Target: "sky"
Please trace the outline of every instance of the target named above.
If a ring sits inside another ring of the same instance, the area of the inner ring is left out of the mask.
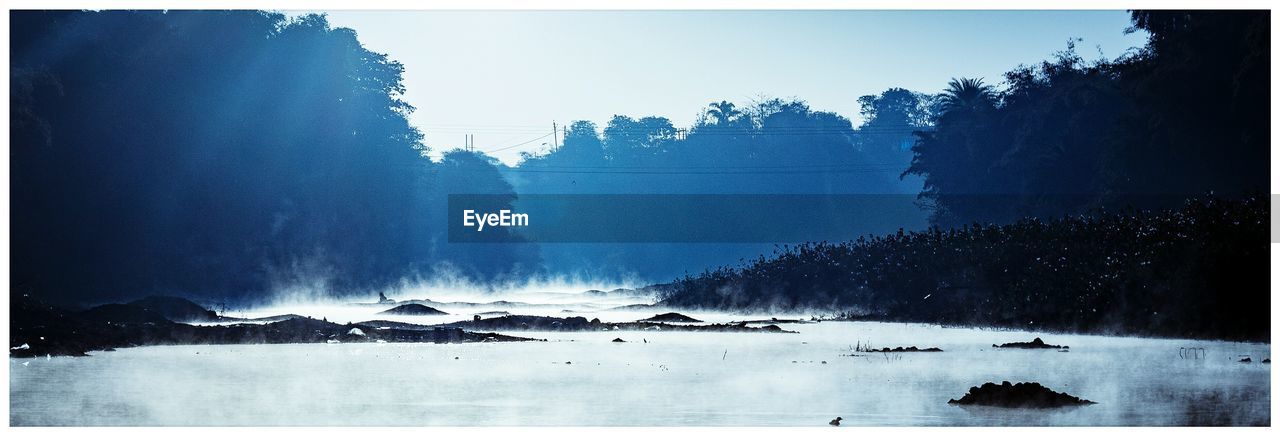
[[[1076,48],[1085,59],[1114,58],[1145,43],[1145,34],[1125,34],[1129,13],[1118,11],[327,11],[332,26],[353,28],[367,48],[404,63],[405,100],[418,108],[409,121],[423,131],[433,154],[463,146],[465,134],[474,135],[474,147],[512,165],[519,161],[519,152],[544,152],[552,142],[552,125],[587,119],[603,126],[613,115],[669,117],[677,126],[689,126],[708,103],[723,100],[744,103],[763,97],[801,98],[817,110],[834,111],[858,122],[858,97],[897,87],[931,93],[941,91],[952,77],[978,77],[999,85],[1003,73],[1023,64],[1033,64],[1065,49],[1069,38],[1082,38]]]

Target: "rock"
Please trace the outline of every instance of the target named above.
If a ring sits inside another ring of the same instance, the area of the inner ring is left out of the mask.
[[[415,316],[440,315],[448,315],[448,313],[420,304],[412,303],[414,304],[407,304],[383,311],[378,313],[381,314]]]
[[[689,322],[694,323],[703,321],[701,321],[685,315],[673,312],[661,314],[645,319],[640,320],[637,322]]]
[[[149,345],[325,343],[331,340],[364,338],[371,341],[433,343],[459,343],[489,341],[526,341],[531,339],[489,333],[485,334],[466,331],[460,328],[427,327],[401,323],[387,326],[355,324],[341,325],[307,317],[291,316],[262,318],[262,320],[285,318],[264,324],[246,323],[227,325],[203,326],[172,322],[146,308],[124,304],[110,304],[79,312],[62,310],[26,297],[14,298],[11,292],[11,357],[37,357],[41,355],[84,356],[90,351]]]
[[[620,338],[616,338],[612,340],[612,342],[617,343],[625,343],[626,341]]]
[[[1252,361],[1253,360],[1249,357],[1245,357],[1241,359],[1238,361],[1241,363],[1251,363]]]
[[[909,347],[900,347],[892,348],[886,347],[879,349],[872,349],[866,351],[868,352],[942,352],[943,350],[939,348],[935,347],[925,348],[922,349],[915,346],[911,346]]]
[[[1044,343],[1042,339],[1038,337],[1029,342],[1014,342],[997,345],[993,344],[992,346],[996,348],[1034,349],[1067,349],[1070,347],[1058,345],[1052,345]]]
[[[1037,383],[1032,382],[1013,384],[1005,380],[1002,384],[986,383],[979,387],[972,387],[960,400],[950,399],[947,404],[966,405],[976,405],[1011,408],[1051,408],[1095,404],[1094,402],[1063,393],[1056,392]]]
[[[479,321],[471,320],[435,325],[415,327],[424,328],[449,327],[491,331],[506,330],[567,331],[604,331],[609,330],[658,331],[741,332],[796,333],[775,327],[769,328],[755,328],[730,324],[708,324],[637,322],[613,323],[587,319],[581,316],[564,318],[528,315],[511,315],[500,317],[483,319]],[[387,321],[365,321],[369,325],[386,325]]]

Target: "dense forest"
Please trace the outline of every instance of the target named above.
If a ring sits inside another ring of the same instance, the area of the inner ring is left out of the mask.
[[[1175,207],[1183,199],[1208,192],[1231,196],[1267,192],[1269,177],[1270,115],[1269,96],[1269,13],[1250,11],[1133,11],[1133,29],[1148,32],[1149,44],[1118,59],[1086,62],[1071,46],[1053,59],[1007,72],[1004,89],[998,90],[979,79],[955,79],[940,97],[940,110],[933,129],[918,131],[911,166],[905,173],[924,177],[925,188],[921,196],[932,211],[932,222],[943,227],[979,222],[1007,222],[1028,216],[1047,218],[1104,207]]]
[[[350,29],[331,28],[321,15],[288,18],[282,14],[246,11],[13,12],[11,39],[11,152],[13,289],[36,294],[51,302],[106,301],[157,293],[235,300],[266,297],[271,290],[317,295],[362,292],[442,269],[454,274],[484,278],[521,274],[537,261],[522,245],[443,247],[444,228],[430,225],[444,209],[431,201],[459,185],[479,193],[514,194],[486,156],[464,152],[448,153],[438,162],[425,158],[421,133],[405,120],[413,108],[401,99],[403,65],[364,48]]]

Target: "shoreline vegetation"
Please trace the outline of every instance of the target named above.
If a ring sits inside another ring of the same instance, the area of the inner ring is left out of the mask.
[[[833,312],[845,320],[924,323],[1082,333],[1270,342],[1268,241],[1269,199],[1262,195],[1231,199],[1209,196],[1188,200],[1180,210],[1101,212],[1052,220],[1024,219],[1009,225],[971,225],[955,229],[906,232],[839,243],[810,243],[778,248],[773,256],[684,277],[660,288],[659,308],[743,312]]]

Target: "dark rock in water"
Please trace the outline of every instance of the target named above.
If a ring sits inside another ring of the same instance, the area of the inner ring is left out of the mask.
[[[219,317],[215,312],[207,309],[193,302],[179,297],[159,296],[150,296],[128,303],[128,305],[143,308],[160,315],[171,321],[178,322],[205,322],[218,321]]]
[[[1264,358],[1261,363],[1267,364],[1271,363],[1270,359],[1268,358]]]
[[[1066,349],[1070,348],[1066,346],[1046,344],[1042,339],[1038,337],[1029,342],[1014,342],[997,345],[993,344],[992,346],[996,348],[1034,349]]]
[[[635,311],[651,309],[658,307],[654,304],[629,304],[631,305],[618,306],[606,310],[610,311]]]
[[[625,343],[626,341],[620,338],[616,338],[611,342],[618,343]]]
[[[234,320],[256,322],[261,322],[265,323],[281,321],[297,318],[305,318],[304,316],[295,314],[286,314],[284,315],[276,315],[264,317],[244,319],[240,319],[223,317],[219,319],[226,320]]]
[[[923,348],[924,349],[914,346],[908,347],[898,347],[892,348],[886,347],[879,349],[872,349],[866,351],[870,352],[942,352],[943,350],[937,347]]]
[[[639,322],[703,322],[701,321],[685,315],[673,312],[661,314],[645,319],[639,320]]]
[[[1005,380],[1002,384],[986,383],[979,387],[973,387],[960,400],[950,399],[947,404],[968,405],[976,405],[1011,408],[1051,408],[1095,404],[1094,402],[1063,393],[1056,392],[1037,383],[1032,382],[1013,384]]]
[[[380,312],[379,314],[399,315],[416,316],[439,315],[448,315],[448,313],[420,304],[413,303],[415,304],[406,304]]]
[[[772,318],[768,320],[757,320],[737,321],[737,323],[746,324],[776,324],[799,323],[808,323],[813,322],[799,319],[786,319]]]
[[[1249,357],[1245,357],[1241,359],[1238,361],[1241,363],[1251,363],[1252,361],[1253,360]]]
[[[78,312],[63,310],[37,301],[25,295],[18,296],[11,292],[10,356],[19,358],[51,355],[68,356],[83,356],[92,351],[151,345],[320,343],[340,339],[344,342],[365,341],[448,343],[527,341],[532,339],[489,333],[476,333],[457,328],[441,328],[409,325],[417,328],[401,328],[397,325],[384,328],[358,324],[341,325],[307,317],[290,316],[286,319],[265,324],[244,324],[201,326],[173,322],[146,308],[125,304],[109,304]]]
[[[590,321],[581,316],[562,318],[557,317],[526,315],[511,315],[480,320],[462,321],[431,326],[422,326],[422,328],[448,327],[490,331],[505,330],[548,331],[582,331],[625,330],[630,331],[645,330],[714,332],[756,332],[779,333],[796,333],[773,326],[757,328],[734,324],[706,324],[702,325],[680,323],[634,322],[614,323]]]
[[[91,334],[95,332],[108,332],[115,329],[107,329],[100,323],[88,324],[78,313],[47,304],[27,294],[10,290],[10,357],[30,357],[51,355],[66,356],[84,356],[86,351],[111,348],[118,342],[113,339]]]

